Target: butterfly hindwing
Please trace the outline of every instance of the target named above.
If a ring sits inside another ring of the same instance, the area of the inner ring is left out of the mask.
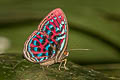
[[[49,15],[45,17],[38,27],[38,30],[37,30],[31,34],[31,35],[25,43],[24,52],[25,57],[30,61],[33,62],[40,62],[38,63],[46,61],[55,57],[57,53],[57,50],[60,50],[61,54],[66,49],[68,37],[68,32],[67,21],[65,16],[61,9],[57,8],[59,9],[56,9],[52,11],[48,14]]]
[[[28,51],[31,55],[31,57],[35,59],[37,62],[41,62],[46,60],[55,54],[51,54],[53,53],[50,51],[54,51],[53,48],[52,49],[49,43],[48,37],[42,32],[38,32],[30,39],[27,48],[28,46]]]

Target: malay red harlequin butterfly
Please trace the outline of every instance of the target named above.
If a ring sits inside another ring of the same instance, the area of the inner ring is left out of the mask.
[[[66,60],[67,62],[66,56],[68,56],[69,52],[67,52],[68,36],[68,26],[66,17],[63,11],[60,8],[56,8],[58,9],[55,9],[48,14],[42,21],[39,25],[37,30],[36,30],[29,36],[24,45],[23,53],[24,51],[24,57],[29,61],[34,63],[38,63],[43,66],[47,66],[51,65],[55,63],[60,63],[59,70],[61,67],[62,62],[64,62],[64,67],[66,69],[68,68],[65,66],[66,64]]]

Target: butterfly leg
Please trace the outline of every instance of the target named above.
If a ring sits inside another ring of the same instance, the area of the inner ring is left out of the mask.
[[[61,68],[63,61],[61,61],[59,66],[59,70],[61,70]]]
[[[44,66],[41,66],[40,64],[40,69],[41,67],[43,71],[45,71]]]
[[[59,66],[59,70],[62,68],[62,67],[61,67],[63,62],[64,62],[63,66],[65,66],[63,68],[66,70],[70,70],[66,67],[67,59],[65,59],[61,61]]]
[[[48,68],[49,68],[49,65],[45,66]]]
[[[68,59],[64,59],[64,68],[65,70],[69,70],[66,66],[67,60]]]

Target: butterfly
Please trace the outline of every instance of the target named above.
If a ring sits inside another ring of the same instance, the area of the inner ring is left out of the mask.
[[[67,52],[68,38],[68,25],[66,17],[64,13],[60,8],[57,8],[55,9],[48,14],[41,22],[38,26],[38,29],[36,30],[29,36],[24,45],[23,54],[24,52],[24,57],[29,61],[34,63],[38,63],[43,66],[47,66],[51,65],[55,63],[60,63],[59,67],[59,71],[60,69],[63,61],[64,63],[64,68],[67,69],[66,64],[67,60],[66,58],[69,54],[68,50]]]

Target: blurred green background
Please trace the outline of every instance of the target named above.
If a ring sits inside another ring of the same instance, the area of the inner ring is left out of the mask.
[[[24,43],[25,41],[32,32],[37,29],[37,27],[42,19],[52,10],[56,8],[61,8],[65,13],[67,17],[69,26],[69,38],[68,49],[70,52],[68,59],[75,62],[79,64],[87,64],[87,66],[94,64],[98,66],[93,66],[91,67],[96,69],[101,70],[101,66],[97,65],[98,64],[103,64],[102,69],[111,69],[115,69],[120,70],[120,64],[119,66],[120,58],[120,0],[70,0],[20,0],[3,0],[1,1],[0,2],[0,53],[3,54],[12,54],[10,53],[18,54],[22,55],[23,54],[22,49],[23,51]],[[70,49],[91,49],[87,51],[70,51]],[[105,67],[104,64],[112,64],[109,66]],[[113,65],[116,64],[118,65]]]

